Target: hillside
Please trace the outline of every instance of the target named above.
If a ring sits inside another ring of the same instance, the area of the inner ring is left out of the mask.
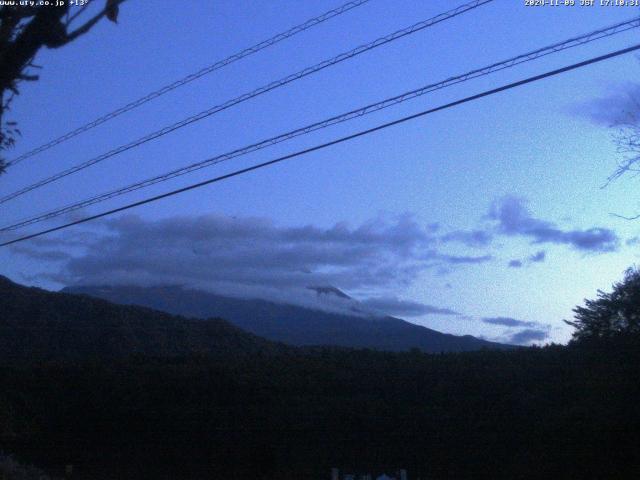
[[[73,478],[80,480],[199,479],[206,478],[327,479],[330,467],[340,467],[343,472],[379,473],[405,467],[411,479],[539,479],[633,479],[640,470],[639,439],[640,417],[636,406],[640,393],[638,337],[591,344],[429,355],[418,352],[383,352],[337,348],[294,348],[278,345],[245,333],[219,320],[192,320],[139,307],[121,306],[94,298],[26,288],[0,278],[0,451],[11,453],[23,464],[35,465],[53,476],[62,477],[65,465],[74,464]]]
[[[221,317],[244,330],[268,339],[297,346],[326,345],[356,348],[367,348],[389,351],[402,351],[416,348],[429,353],[470,351],[485,348],[511,348],[506,345],[490,342],[470,336],[458,336],[443,333],[389,316],[366,316],[355,314],[335,313],[283,303],[276,303],[258,299],[247,299],[233,298],[202,291],[173,286],[153,287],[121,286],[84,286],[64,289],[64,291],[85,294],[105,299],[120,304],[141,305],[174,314],[198,318]],[[334,295],[344,298],[349,298],[338,290],[339,294],[327,288],[313,287],[321,295]]]
[[[12,359],[51,358],[124,357],[133,354],[156,356],[175,356],[193,354],[250,354],[258,352],[274,352],[284,347],[249,334],[220,319],[197,320],[176,316],[142,307],[117,305],[101,299],[66,293],[59,293],[21,286],[4,277],[0,277],[0,358],[4,360]]]

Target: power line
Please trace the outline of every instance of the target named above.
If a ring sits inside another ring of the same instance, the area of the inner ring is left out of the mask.
[[[19,156],[7,163],[7,167],[17,164],[26,159],[36,155],[100,125],[180,87],[217,70],[258,52],[337,16],[362,5],[371,0],[355,0],[324,13],[290,29],[214,63],[146,95],[92,121]]]
[[[499,71],[561,51],[614,35],[640,26],[640,18],[635,18],[545,47],[459,75],[374,103],[279,135],[229,152],[134,183],[36,216],[20,220],[11,225],[0,228],[0,232],[12,230],[53,218],[128,193],[207,167],[266,148],[284,141],[360,117],[450,86]]]
[[[226,174],[139,201],[62,225],[44,230],[2,243],[0,243],[0,247],[13,244],[67,228],[153,202],[218,182],[310,153],[352,140],[360,137],[434,113],[485,97],[567,72],[635,51],[640,49],[640,43],[636,45],[612,52],[607,54],[514,82],[433,108],[389,122],[309,148],[292,153],[272,160],[248,167]]]
[[[493,1],[494,0],[474,0],[463,5],[380,38],[290,75],[220,104],[142,137],[129,143],[118,147],[98,156],[0,198],[0,204],[7,202],[26,193],[73,174],[107,159],[158,138],[253,98],[340,63],[363,53],[422,30]]]

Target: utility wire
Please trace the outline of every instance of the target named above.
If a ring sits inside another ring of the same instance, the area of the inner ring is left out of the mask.
[[[284,40],[362,5],[371,0],[354,0],[334,9],[324,13],[290,29],[214,63],[161,88],[146,95],[67,133],[23,154],[8,162],[7,166],[15,165],[28,158],[36,155],[100,125],[142,105],[197,79],[278,43]]]
[[[36,216],[20,220],[13,224],[0,228],[0,232],[13,230],[59,216],[128,193],[238,157],[242,156],[294,138],[303,135],[363,116],[418,97],[443,88],[509,68],[544,56],[611,36],[640,26],[640,17],[623,22],[554,44],[478,69],[392,97],[370,105],[323,120],[235,150],[131,184]]]
[[[15,239],[0,243],[0,247],[10,245],[57,231],[153,202],[218,182],[291,159],[295,158],[339,144],[431,114],[524,85],[580,68],[635,51],[640,49],[640,43],[636,45],[554,70],[511,83],[474,95],[389,122],[309,148],[302,150],[265,162],[238,170],[197,183],[107,211],[55,227],[44,230]]]
[[[253,98],[340,63],[363,53],[424,29],[472,10],[494,0],[474,0],[463,5],[385,36],[302,70],[208,109],[121,146],[100,155],[0,198],[0,204],[4,203],[33,190],[73,174],[107,159],[158,138]]]

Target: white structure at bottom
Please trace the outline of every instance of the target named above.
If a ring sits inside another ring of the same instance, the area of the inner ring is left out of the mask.
[[[376,476],[376,480],[396,480],[395,478],[391,477],[386,474],[383,473],[383,474],[377,477]]]
[[[349,474],[345,473],[341,476],[338,468],[331,468],[331,480],[371,480],[375,478],[375,480],[408,480],[407,472],[405,469],[401,469],[395,473],[398,475],[394,477],[388,475],[384,473],[374,478],[371,474],[363,474],[359,475],[355,474]]]

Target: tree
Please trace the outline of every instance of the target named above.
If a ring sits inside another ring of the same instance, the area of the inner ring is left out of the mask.
[[[618,129],[613,136],[617,151],[622,157],[615,171],[608,177],[608,182],[612,182],[625,174],[630,173],[636,175],[640,174],[640,100],[631,92],[628,97],[630,104],[628,109],[621,113],[620,119],[615,122],[613,126]]]
[[[596,300],[585,300],[585,307],[579,306],[573,310],[575,321],[564,321],[576,329],[573,335],[573,340],[578,341],[593,339],[611,338],[625,335],[627,336],[640,334],[640,269],[633,267],[626,270],[623,281],[614,284],[612,293],[606,293],[599,290]]]
[[[69,1],[51,1],[44,5],[22,5],[18,2],[11,6],[0,6],[0,152],[14,146],[16,135],[20,134],[14,122],[6,121],[4,115],[9,109],[13,100],[19,93],[19,84],[24,81],[35,81],[39,78],[32,70],[39,68],[33,62],[39,50],[44,47],[55,49],[68,44],[88,32],[104,17],[116,23],[119,5],[125,0],[106,0],[103,8],[91,17],[85,18],[90,4],[89,0],[81,0],[77,3],[82,5],[72,11]],[[5,160],[0,156],[0,174],[6,170]],[[76,25],[82,19],[82,23]]]

